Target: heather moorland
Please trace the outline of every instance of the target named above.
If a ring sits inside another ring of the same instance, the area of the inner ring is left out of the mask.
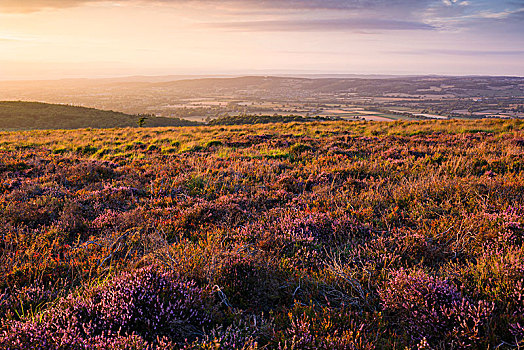
[[[250,125],[193,126],[174,128],[89,129],[0,132],[0,349],[317,349],[513,349],[524,345],[524,120],[443,120],[416,122],[323,122]]]

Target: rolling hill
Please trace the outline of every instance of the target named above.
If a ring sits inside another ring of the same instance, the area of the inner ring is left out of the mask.
[[[38,102],[8,101],[0,101],[0,130],[20,130],[43,129],[68,129],[89,128],[137,127],[140,116],[127,114],[118,112],[66,105],[40,103]],[[176,118],[156,117],[150,116],[144,121],[144,126],[152,127],[165,126],[182,126],[197,125],[198,123]]]

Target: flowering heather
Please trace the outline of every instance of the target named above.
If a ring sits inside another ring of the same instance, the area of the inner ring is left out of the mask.
[[[446,345],[456,348],[468,348],[481,345],[486,339],[485,329],[488,323],[494,308],[492,304],[484,301],[473,303],[461,295],[452,283],[428,275],[421,271],[408,272],[404,270],[400,270],[394,273],[384,289],[379,291],[383,302],[384,311],[391,315],[392,321],[396,319],[399,325],[413,341],[440,346]]]
[[[94,346],[93,341],[106,345],[123,343],[126,347],[133,343],[142,344],[154,344],[159,338],[168,339],[173,342],[183,343],[186,339],[195,337],[210,319],[204,303],[204,292],[193,283],[178,281],[171,273],[163,272],[153,266],[137,270],[133,273],[126,273],[100,285],[82,292],[78,295],[71,294],[56,305],[49,308],[39,317],[30,317],[17,321],[6,321],[3,326],[4,330],[0,337],[0,346],[7,348],[26,348],[24,344],[31,343],[38,348],[90,348]]]
[[[417,349],[512,349],[524,346],[524,122],[517,120],[447,121],[375,123],[371,122],[325,122],[201,127],[12,132],[0,133],[0,349]]]

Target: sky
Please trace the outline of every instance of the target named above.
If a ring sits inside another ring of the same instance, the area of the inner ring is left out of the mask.
[[[507,75],[524,76],[524,0],[113,0],[0,0],[0,80],[183,74],[388,74]]]

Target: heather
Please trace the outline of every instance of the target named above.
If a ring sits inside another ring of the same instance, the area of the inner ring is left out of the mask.
[[[0,348],[11,349],[411,349],[513,349],[524,345],[524,122],[517,120],[392,122],[388,123],[325,121],[255,125],[227,125],[169,128],[0,132]]]

